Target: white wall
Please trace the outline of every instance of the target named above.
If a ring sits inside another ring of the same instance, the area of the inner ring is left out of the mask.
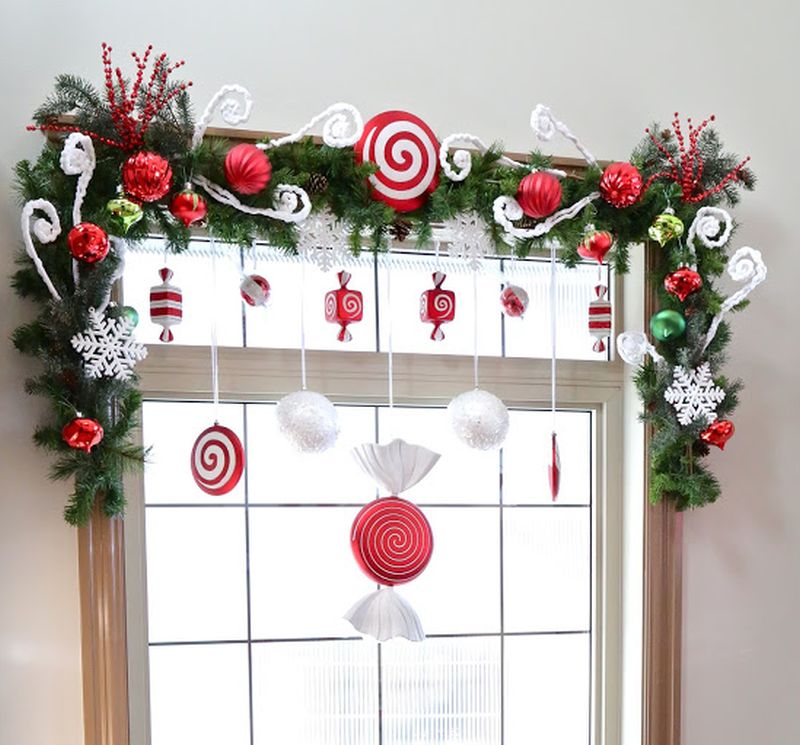
[[[755,293],[752,308],[734,322],[736,337],[729,369],[749,385],[735,419],[738,432],[726,451],[712,457],[726,492],[722,503],[686,517],[685,745],[787,745],[800,739],[800,636],[796,629],[800,605],[800,502],[797,498],[798,343],[796,182],[791,181],[799,107],[796,95],[798,6],[784,1],[706,3],[682,0],[658,3],[585,0],[560,3],[390,0],[214,3],[2,0],[0,89],[4,100],[0,142],[2,274],[7,276],[18,239],[18,215],[8,176],[16,159],[37,153],[40,137],[24,132],[30,112],[49,92],[55,73],[68,70],[101,82],[99,42],[107,39],[122,54],[151,42],[189,60],[184,72],[195,81],[193,97],[198,107],[225,81],[246,84],[256,97],[252,126],[288,131],[332,101],[349,100],[368,115],[389,107],[406,107],[424,117],[439,133],[468,130],[520,150],[535,146],[527,125],[530,108],[538,101],[548,102],[600,157],[624,158],[654,117],[666,122],[675,109],[699,118],[713,111],[730,148],[751,155],[761,184],[736,213],[743,225],[738,240],[763,249],[770,267],[769,282]],[[41,409],[20,390],[28,365],[6,344],[0,345],[0,433],[3,478],[0,534],[0,742],[21,745],[80,743],[80,667],[75,535],[59,521],[66,488],[46,481],[47,459],[29,444],[30,430]],[[0,282],[2,337],[30,313]]]

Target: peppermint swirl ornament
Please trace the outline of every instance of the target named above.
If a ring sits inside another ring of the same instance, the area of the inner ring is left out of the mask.
[[[373,196],[377,200],[384,202],[399,212],[409,212],[420,208],[439,184],[438,159],[439,144],[433,132],[424,121],[412,114],[402,111],[387,111],[377,115],[367,122],[362,135],[355,147],[357,162],[374,164],[379,168],[369,179]]]
[[[197,486],[206,493],[214,496],[227,494],[236,487],[243,473],[245,462],[244,449],[237,435],[230,429],[221,425],[215,424],[202,432],[195,441],[191,455],[191,471]]]

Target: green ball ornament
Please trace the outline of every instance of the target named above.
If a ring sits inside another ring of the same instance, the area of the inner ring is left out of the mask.
[[[131,306],[111,306],[109,309],[108,315],[113,318],[118,318],[127,320],[133,327],[137,327],[139,320],[139,315],[137,310]]]
[[[679,312],[672,310],[661,310],[653,315],[650,320],[650,329],[652,334],[658,341],[665,342],[681,336],[685,332],[686,322],[684,318]]]
[[[114,224],[123,235],[127,233],[130,227],[131,227],[142,219],[144,213],[140,204],[123,196],[120,196],[109,201],[106,206],[107,211],[111,217]]]

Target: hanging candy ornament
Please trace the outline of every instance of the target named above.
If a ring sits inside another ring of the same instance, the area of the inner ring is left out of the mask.
[[[588,312],[588,326],[590,335],[596,339],[592,347],[593,351],[600,353],[606,351],[606,345],[603,340],[610,336],[612,323],[612,306],[610,301],[606,297],[609,288],[601,284],[597,284],[594,289],[596,295],[596,299],[590,302]]]
[[[339,431],[338,416],[334,405],[323,395],[313,391],[299,390],[286,396],[279,401],[276,408],[276,416],[280,431],[298,451],[305,453],[318,453],[330,449],[336,442]]]
[[[597,261],[598,263],[602,263],[606,255],[613,245],[614,239],[612,234],[607,231],[593,231],[587,234],[579,245],[577,249],[578,254],[584,259]]]
[[[664,212],[656,217],[653,223],[648,230],[648,234],[651,239],[657,241],[661,247],[665,246],[668,242],[683,235],[684,231],[684,225],[681,219],[676,216],[672,208],[667,208]]]
[[[95,446],[102,441],[104,434],[103,428],[96,420],[78,415],[64,426],[62,430],[62,438],[64,442],[72,448],[82,450],[88,453]]]
[[[159,275],[162,280],[162,284],[152,286],[150,290],[150,318],[153,323],[162,326],[163,330],[159,338],[164,342],[172,342],[174,337],[170,327],[182,323],[182,292],[180,288],[169,283],[174,273],[169,268],[165,267],[159,270]]]
[[[686,322],[684,318],[679,312],[672,310],[661,310],[654,314],[650,320],[650,330],[654,337],[661,342],[665,342],[681,336],[685,332]]]
[[[713,445],[723,450],[728,440],[732,437],[735,432],[734,424],[728,420],[717,419],[709,424],[707,428],[700,433],[700,439],[708,445]]]
[[[438,271],[433,273],[434,288],[424,291],[420,298],[420,321],[432,323],[433,327],[430,338],[435,341],[443,340],[445,336],[441,328],[442,324],[454,321],[456,305],[456,299],[454,291],[441,289],[446,276],[444,273]]]
[[[551,457],[548,466],[548,478],[552,501],[556,501],[560,488],[561,468],[559,451],[556,431],[551,434]]]
[[[339,271],[338,276],[340,287],[327,293],[325,299],[325,317],[328,322],[340,325],[340,330],[337,338],[341,342],[351,341],[352,336],[347,328],[350,323],[360,322],[363,317],[363,297],[360,291],[349,289],[347,285],[351,278],[351,274],[345,271]]]
[[[677,297],[683,302],[691,293],[695,292],[701,288],[703,283],[702,278],[698,272],[688,267],[684,266],[666,276],[664,280],[664,286],[667,292]]]
[[[394,110],[380,113],[366,123],[361,137],[354,149],[357,162],[373,164],[379,169],[369,177],[371,192],[374,199],[386,203],[398,212],[410,212],[421,207],[438,185],[439,179],[439,144],[434,134],[425,122],[411,113]]]
[[[509,429],[509,417],[508,410],[500,399],[487,391],[476,388],[456,396],[449,404],[448,409],[452,427],[457,437],[470,448],[482,450],[496,449],[502,446]]]
[[[124,196],[119,196],[109,201],[106,206],[106,210],[111,217],[114,225],[123,235],[127,233],[130,228],[141,220],[144,214],[143,210],[140,204]]]
[[[519,183],[516,199],[526,216],[537,219],[545,217],[553,213],[560,205],[562,198],[562,189],[560,181],[552,174],[542,171],[537,171],[526,175]]]
[[[271,177],[272,169],[271,163],[267,155],[260,149],[253,144],[243,143],[232,147],[227,153],[224,164],[225,179],[234,191],[244,195],[251,195],[262,191],[267,185]]]
[[[242,444],[237,435],[229,428],[216,424],[202,432],[195,441],[191,454],[191,469],[193,477],[198,487],[207,494],[216,496],[226,494],[236,487],[242,475],[245,464],[245,456]]]
[[[616,208],[623,208],[632,205],[640,198],[643,187],[642,177],[637,169],[629,163],[619,162],[613,163],[606,167],[600,179],[599,188],[602,198]]]
[[[501,307],[506,316],[514,318],[522,317],[527,309],[529,302],[529,297],[527,292],[521,287],[514,285],[507,285],[502,291],[500,297]]]
[[[265,306],[269,301],[271,293],[271,288],[269,283],[263,276],[256,274],[251,274],[243,278],[240,284],[240,293],[243,300],[250,306]]]
[[[122,179],[125,192],[131,197],[142,202],[154,202],[164,197],[170,190],[172,186],[172,172],[168,161],[157,153],[146,151],[141,151],[127,158],[122,168]]]
[[[188,228],[192,225],[200,223],[205,219],[207,212],[207,205],[206,200],[193,189],[190,184],[187,184],[185,189],[174,196],[170,203],[169,209],[171,214]]]
[[[108,236],[102,228],[90,222],[81,222],[74,226],[67,235],[67,242],[70,253],[74,258],[87,264],[93,264],[102,260],[107,256],[110,246]]]

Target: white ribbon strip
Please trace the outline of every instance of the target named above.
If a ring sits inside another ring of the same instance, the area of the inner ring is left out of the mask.
[[[298,142],[312,131],[322,121],[322,139],[325,145],[336,148],[353,146],[360,140],[364,127],[362,116],[354,106],[343,102],[333,104],[314,117],[294,133],[271,141],[267,143],[257,143],[257,147],[263,150],[269,150],[287,144]]]
[[[61,227],[58,214],[54,206],[49,201],[42,199],[27,201],[22,210],[21,217],[21,229],[26,252],[31,259],[37,271],[53,298],[57,301],[61,301],[61,296],[55,288],[35,249],[31,235],[31,229],[39,242],[43,244],[54,242],[61,232]],[[41,217],[36,219],[32,226],[30,222],[35,210],[40,210],[46,214],[48,219]]]
[[[542,141],[550,141],[557,132],[574,144],[586,161],[592,166],[597,166],[597,162],[594,157],[564,123],[555,118],[550,108],[543,104],[538,104],[531,113],[530,124],[537,138]]]
[[[208,127],[213,118],[215,111],[218,106],[223,120],[231,126],[236,126],[248,120],[252,109],[253,101],[252,97],[248,90],[239,84],[227,84],[218,90],[209,102],[203,114],[196,124],[191,143],[192,150],[200,145]]]
[[[522,218],[524,214],[520,205],[514,197],[502,196],[496,198],[493,205],[494,220],[502,227],[507,237],[518,239],[523,239],[539,237],[546,234],[562,221],[575,218],[587,205],[599,198],[600,192],[593,192],[572,205],[556,212],[530,229],[516,228],[512,222]]]
[[[230,206],[243,213],[267,217],[289,223],[299,223],[306,219],[310,213],[312,205],[308,194],[300,187],[288,184],[277,184],[276,202],[279,204],[277,209],[254,207],[241,203],[237,197],[227,190],[203,176],[193,176],[192,181],[203,188],[212,198],[221,203]]]

